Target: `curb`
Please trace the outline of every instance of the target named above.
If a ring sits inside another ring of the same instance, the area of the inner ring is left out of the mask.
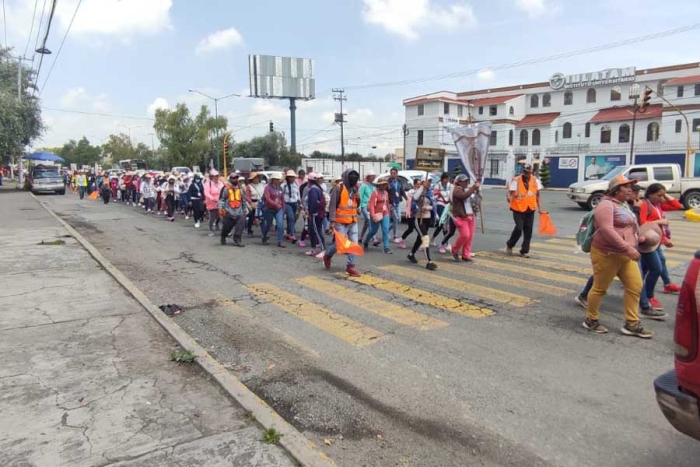
[[[686,211],[685,212],[685,218],[692,222],[700,222],[700,209],[690,209]]]
[[[72,235],[105,270],[128,292],[140,303],[143,307],[185,350],[189,350],[197,356],[197,363],[237,402],[246,410],[266,429],[274,427],[282,436],[279,443],[297,461],[306,467],[335,467],[336,463],[320,450],[294,427],[287,422],[264,401],[256,395],[217,361],[201,346],[171,319],[152,303],[144,293],[120,271],[115,267],[86,239],[37,198],[34,194],[30,193],[32,197]]]

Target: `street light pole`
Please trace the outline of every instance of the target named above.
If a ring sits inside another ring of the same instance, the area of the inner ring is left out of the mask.
[[[633,120],[631,136],[630,154],[629,159],[626,165],[630,165],[634,163],[634,155],[635,135],[637,114],[639,110],[638,100],[640,93],[640,86],[637,84],[633,84],[630,88],[630,93],[629,97],[634,99],[633,116]]]
[[[130,146],[132,146],[131,134],[131,130],[133,129],[142,128],[142,126],[133,126],[121,125],[121,124],[116,126],[121,127],[128,129],[129,134],[128,132],[129,142]]]
[[[213,101],[214,101],[215,113],[215,120],[217,121],[216,134],[216,140],[218,146],[219,139],[218,116],[218,101],[227,99],[231,97],[241,97],[240,94],[235,93],[220,97],[213,97],[200,91],[193,89],[189,89],[188,92],[199,94]],[[220,160],[219,162],[220,152],[217,147],[217,165],[221,168]]]

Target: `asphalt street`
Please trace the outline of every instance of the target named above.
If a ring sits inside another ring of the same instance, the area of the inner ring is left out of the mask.
[[[373,248],[357,261],[363,277],[351,281],[342,274],[345,259],[337,255],[331,271],[325,271],[320,260],[303,256],[304,249],[291,245],[286,249],[260,245],[260,235],[245,240],[246,248],[224,247],[180,216],[173,224],[134,207],[78,199],[74,194],[39,198],[84,235],[157,304],[178,303],[186,311],[175,320],[272,407],[326,451],[341,466],[697,466],[700,444],[673,430],[654,402],[653,378],[673,367],[673,312],[666,322],[644,322],[657,335],[647,341],[620,335],[616,330],[622,325],[621,288],[614,284],[603,305],[602,322],[612,329],[610,335],[593,335],[581,327],[585,313],[572,299],[585,282],[590,266],[586,255],[575,255],[573,235],[584,212],[561,192],[543,192],[543,209],[547,209],[560,231],[555,238],[534,236],[531,260],[505,257],[502,250],[513,224],[502,189],[485,189],[484,234],[479,227],[474,245],[477,256],[474,264],[454,263],[448,254],[437,259],[439,270],[432,272],[408,262],[403,249],[387,255]],[[667,253],[673,277],[679,281],[699,241],[700,225],[687,222],[672,213],[675,251]],[[677,298],[659,293],[656,298],[672,313]]]

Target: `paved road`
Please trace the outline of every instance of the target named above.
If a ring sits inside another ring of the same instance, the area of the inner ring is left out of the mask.
[[[41,198],[95,244],[110,260],[143,289],[156,304],[177,302],[188,309],[177,322],[300,430],[319,444],[329,441],[326,451],[342,466],[638,466],[695,466],[700,455],[700,444],[673,431],[656,406],[651,381],[673,365],[673,321],[646,323],[658,334],[649,342],[612,333],[604,336],[592,335],[580,327],[585,313],[571,299],[584,283],[589,269],[588,257],[574,254],[573,234],[584,212],[559,193],[544,193],[543,202],[561,231],[556,238],[535,238],[531,260],[505,257],[501,252],[512,225],[502,189],[486,191],[485,232],[476,236],[477,261],[472,265],[451,263],[445,255],[434,274],[409,263],[400,249],[390,256],[374,249],[358,261],[363,277],[350,281],[341,274],[341,258],[328,273],[319,261],[305,257],[297,246],[285,250],[260,245],[260,237],[247,240],[247,248],[223,247],[180,217],[172,224],[131,207],[78,199],[74,196]],[[673,224],[676,251],[668,255],[674,275],[678,280],[698,243],[700,226],[679,220]],[[614,329],[621,325],[621,289],[614,285],[603,306],[603,322]],[[659,299],[670,311],[676,298],[660,294]]]

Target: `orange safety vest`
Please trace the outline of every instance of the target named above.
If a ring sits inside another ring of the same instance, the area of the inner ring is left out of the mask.
[[[537,209],[537,196],[538,192],[537,181],[531,174],[529,185],[529,189],[526,189],[521,176],[516,176],[514,180],[517,180],[517,189],[510,202],[510,209],[517,212],[526,212],[528,209],[534,211]]]
[[[227,185],[228,197],[228,202],[230,207],[234,209],[238,209],[241,205],[242,201],[241,200],[241,191],[237,186],[235,190],[231,185]]]
[[[335,222],[342,224],[352,224],[357,222],[357,211],[359,204],[359,196],[356,191],[351,199],[349,193],[345,186],[341,186],[340,197],[336,211]]]

